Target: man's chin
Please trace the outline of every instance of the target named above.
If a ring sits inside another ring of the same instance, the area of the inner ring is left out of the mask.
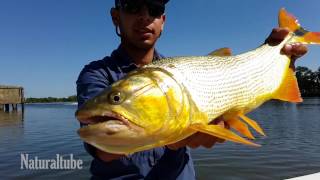
[[[155,45],[155,41],[145,40],[144,41],[137,43],[136,44],[137,47],[142,49],[149,50],[149,49],[154,47]]]

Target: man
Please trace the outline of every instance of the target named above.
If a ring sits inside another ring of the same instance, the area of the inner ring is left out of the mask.
[[[155,49],[155,45],[163,30],[166,17],[164,13],[165,9],[165,4],[170,0],[115,0],[115,7],[111,9],[111,17],[116,30],[116,34],[121,38],[121,45],[108,56],[101,60],[92,62],[84,67],[77,81],[77,91],[79,107],[86,101],[93,97],[116,81],[124,77],[127,73],[162,57]],[[189,149],[185,146],[196,148],[202,146],[209,148],[221,140],[202,133],[198,133],[178,143],[163,147],[136,153],[127,157],[103,152],[85,143],[86,150],[94,157],[91,166],[92,179],[184,179],[195,179],[195,173]],[[306,46],[299,44],[288,45],[283,48],[283,53],[293,57],[295,59],[307,52]],[[288,30],[278,28],[273,30],[266,43],[276,44],[282,41],[287,34]],[[215,120],[214,122],[224,126],[223,121]]]

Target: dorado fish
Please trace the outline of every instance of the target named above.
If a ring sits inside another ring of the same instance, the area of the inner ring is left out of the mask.
[[[299,42],[305,44],[320,44],[320,32],[310,32],[302,28],[294,16],[281,9],[279,15],[279,27],[287,28],[291,31],[280,44],[273,46],[265,44],[251,51],[238,55],[232,56],[227,49],[221,49],[207,56],[199,57],[182,57],[168,58],[157,61],[133,71],[94,98],[88,101],[76,112],[76,116],[79,121],[90,125],[79,128],[78,133],[82,140],[106,152],[118,154],[129,154],[140,151],[163,146],[177,142],[197,132],[201,132],[230,141],[255,146],[259,146],[250,140],[255,138],[250,131],[249,126],[264,136],[264,132],[257,122],[246,116],[247,113],[255,109],[268,100],[275,99],[292,102],[302,102],[294,71],[289,67],[291,61],[290,57],[282,54],[281,50],[284,45]],[[226,129],[209,123],[220,116],[230,125],[231,129]]]

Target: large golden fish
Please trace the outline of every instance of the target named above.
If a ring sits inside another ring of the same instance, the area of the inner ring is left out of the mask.
[[[78,132],[82,140],[104,151],[119,154],[128,154],[177,142],[199,131],[224,139],[240,143],[256,146],[258,145],[238,135],[232,131],[209,123],[218,117],[222,117],[234,130],[250,139],[255,139],[249,130],[248,125],[264,136],[262,128],[253,120],[244,115],[271,99],[278,99],[293,102],[302,102],[294,72],[289,67],[291,60],[288,56],[281,54],[281,50],[285,44],[298,42],[306,44],[315,43],[320,44],[320,32],[308,32],[299,25],[297,20],[281,8],[279,15],[279,25],[283,28],[287,28],[291,31],[280,44],[273,46],[266,44],[261,46],[254,50],[235,56],[225,56],[220,53],[226,51],[220,50],[208,56],[198,57],[180,57],[163,59],[133,71],[96,97],[86,102],[76,113],[78,120],[90,125],[80,128]]]

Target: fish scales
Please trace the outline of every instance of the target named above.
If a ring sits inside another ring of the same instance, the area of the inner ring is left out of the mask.
[[[281,9],[279,15],[279,27],[288,28],[290,32],[280,44],[273,46],[266,44],[248,52],[231,57],[230,50],[223,48],[213,52],[208,56],[176,57],[159,60],[133,71],[94,98],[89,100],[77,110],[76,115],[80,122],[88,125],[79,129],[78,133],[82,140],[106,152],[118,154],[129,154],[140,151],[171,144],[179,141],[197,132],[205,133],[215,137],[235,142],[254,146],[258,145],[240,136],[236,132],[250,139],[255,139],[248,127],[252,128],[260,134],[265,135],[259,124],[245,115],[265,102],[271,99],[275,99],[297,103],[302,101],[294,72],[289,66],[291,62],[290,57],[282,54],[281,50],[285,45],[298,42],[306,44],[320,44],[320,32],[310,32],[303,29],[294,16]],[[231,130],[210,123],[213,119],[220,118],[230,126]]]
[[[279,77],[279,74],[283,73],[284,66],[288,65],[289,59],[279,53],[282,46],[280,43],[277,48],[266,45],[257,49],[238,56],[222,57],[215,56],[211,57],[180,57],[173,59],[164,59],[144,68],[153,67],[161,68],[171,73],[177,81],[181,83],[190,93],[193,99],[200,109],[208,114],[210,120],[215,118],[230,109],[244,107],[249,103],[254,103],[256,97],[267,93],[271,93],[280,85],[281,77],[278,81],[273,77]]]

